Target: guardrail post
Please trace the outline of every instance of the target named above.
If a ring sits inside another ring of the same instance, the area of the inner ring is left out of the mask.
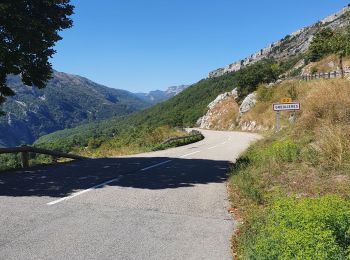
[[[21,164],[22,168],[29,168],[29,152],[27,151],[22,151],[21,154]],[[28,146],[24,145],[22,145],[23,148],[24,146],[24,148]]]

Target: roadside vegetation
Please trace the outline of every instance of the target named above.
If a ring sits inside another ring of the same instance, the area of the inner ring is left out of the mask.
[[[301,103],[303,109],[296,114],[296,122],[291,125],[289,119],[290,113],[282,113],[284,129],[277,134],[271,134],[251,147],[237,162],[232,171],[230,182],[232,187],[231,200],[241,216],[242,223],[234,239],[234,245],[239,257],[243,259],[344,259],[350,256],[350,206],[349,202],[350,184],[350,86],[349,80],[336,79],[332,80],[317,80],[308,82],[290,81],[271,87],[261,85],[258,90],[258,104],[244,116],[248,120],[254,119],[263,125],[271,127],[274,123],[275,115],[271,108],[271,104],[293,93]]]
[[[188,136],[189,134],[184,130],[165,126],[152,129],[148,128],[124,128],[123,130],[115,129],[118,133],[115,137],[107,135],[97,134],[95,138],[89,138],[85,139],[79,135],[78,137],[72,135],[71,139],[60,139],[56,142],[43,143],[36,145],[44,148],[62,151],[89,157],[102,157],[126,155],[165,149],[188,144],[202,140],[203,136],[188,137],[182,140],[176,140],[165,145],[161,144],[167,139],[173,137]],[[4,154],[0,156],[0,170],[11,169],[20,167],[20,154]],[[52,163],[53,161],[52,157],[43,155],[31,155],[30,165],[47,164]]]

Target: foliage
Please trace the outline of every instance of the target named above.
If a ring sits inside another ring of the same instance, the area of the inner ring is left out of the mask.
[[[285,198],[277,200],[269,210],[264,223],[258,223],[253,227],[257,233],[256,238],[247,250],[247,258],[252,259],[344,259],[348,254],[350,243],[350,203],[336,196],[325,196],[316,199],[308,198],[299,199]]]
[[[273,96],[274,92],[274,89],[266,86],[267,85],[261,84],[257,89],[257,100],[261,102],[270,101]]]
[[[167,149],[170,148],[182,146],[200,141],[204,139],[204,136],[202,135],[196,135],[192,136],[189,136],[186,138],[172,141],[166,144],[164,144],[156,145],[153,149],[154,151]]]
[[[68,129],[44,136],[37,140],[36,145],[43,145],[48,147],[66,151],[79,150],[85,147],[96,148],[105,146],[119,147],[127,147],[127,143],[120,144],[122,139],[128,140],[132,137],[141,136],[144,143],[146,133],[151,133],[156,129],[163,126],[178,127],[187,127],[194,126],[199,117],[203,116],[207,110],[207,105],[221,93],[237,88],[240,95],[240,99],[244,98],[244,94],[256,90],[261,83],[267,83],[275,81],[279,75],[294,66],[298,59],[294,57],[292,61],[286,61],[282,63],[278,63],[272,60],[264,60],[246,67],[237,72],[224,75],[220,77],[204,79],[193,85],[174,97],[167,101],[156,105],[150,108],[123,118],[120,117],[86,125],[79,126],[72,129]],[[130,141],[131,149],[137,149],[151,145],[141,144],[137,141]]]
[[[235,81],[235,85],[238,89],[239,94],[239,98],[242,99],[248,94],[256,90],[259,85],[263,83],[268,83],[273,82],[277,80],[279,75],[280,75],[284,72],[281,68],[279,64],[272,60],[265,60],[254,64],[240,70],[236,74]]]
[[[323,28],[316,33],[310,45],[306,58],[306,62],[313,62],[318,61],[330,54],[338,54],[341,58],[350,55],[350,23],[345,29],[341,29],[333,30],[329,28]],[[349,14],[346,14],[347,20],[350,21],[350,17]]]
[[[54,72],[53,77],[48,83],[46,88],[40,90],[23,85],[18,76],[9,76],[7,81],[9,86],[16,91],[16,96],[8,98],[3,107],[5,111],[11,112],[5,117],[0,117],[0,145],[7,146],[16,146],[22,144],[30,144],[36,139],[43,135],[59,130],[76,126],[85,123],[93,121],[98,122],[104,119],[123,116],[148,107],[148,103],[144,102],[128,91],[113,89],[97,84],[85,78],[64,73]]]
[[[11,169],[20,167],[20,159],[19,154],[1,154],[0,157],[0,171],[8,169]]]
[[[307,60],[313,62],[317,61],[326,56],[332,53],[333,53],[332,42],[335,32],[333,31],[329,28],[324,28],[317,32],[314,37],[310,45],[307,56]]]
[[[6,96],[12,96],[15,94],[12,89],[7,86],[6,81],[7,75],[12,74],[16,75],[21,74],[24,84],[44,88],[52,73],[52,68],[49,59],[55,52],[53,48],[57,41],[62,39],[57,32],[72,26],[72,20],[68,17],[73,14],[73,6],[69,4],[69,0],[26,1],[22,0],[5,0],[0,3],[0,58],[1,62],[0,71],[0,105],[4,102]]]

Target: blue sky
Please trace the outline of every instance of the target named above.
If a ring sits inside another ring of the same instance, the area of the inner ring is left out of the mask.
[[[192,84],[207,76],[208,72],[243,58],[294,31],[304,26],[312,24],[347,5],[350,0],[296,0],[292,1],[270,0],[247,0],[243,1],[227,0],[109,0],[72,0],[75,6],[74,27],[61,33],[64,39],[56,45],[57,53],[51,61],[55,70],[84,76],[109,87],[124,89],[135,92],[163,89],[173,85]]]

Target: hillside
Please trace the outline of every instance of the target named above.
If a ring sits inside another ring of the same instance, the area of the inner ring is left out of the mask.
[[[345,27],[347,24],[346,14],[350,9],[349,5],[338,12],[331,15],[314,24],[305,27],[293,33],[287,35],[282,39],[269,45],[268,47],[264,48],[249,56],[226,66],[226,67],[217,69],[209,73],[210,78],[221,76],[225,74],[237,71],[252,64],[254,64],[264,59],[273,59],[277,61],[283,61],[287,60],[292,56],[306,53],[315,34],[322,28],[328,28],[332,30],[339,28]]]
[[[88,145],[89,140],[97,140],[100,145],[105,142],[113,142],[114,139],[127,139],[134,134],[139,136],[148,132],[152,132],[155,128],[166,126],[174,127],[195,126],[198,118],[205,114],[208,105],[218,94],[231,90],[236,86],[240,91],[241,95],[250,91],[250,89],[254,89],[261,83],[275,81],[280,73],[289,69],[295,63],[287,64],[280,64],[277,69],[276,64],[272,61],[263,61],[243,69],[238,72],[211,79],[204,79],[193,85],[169,100],[119,120],[107,120],[98,124],[94,123],[60,131],[40,138],[35,144],[62,149],[71,150],[75,147],[84,147]]]
[[[282,131],[276,134],[272,131],[266,135],[266,138],[250,148],[248,152],[242,155],[232,172],[231,181],[231,196],[233,211],[243,224],[239,228],[234,245],[238,256],[243,259],[274,259],[278,256],[287,259],[345,259],[349,253],[348,248],[350,244],[346,233],[350,226],[350,220],[348,196],[349,192],[350,152],[350,119],[349,115],[350,99],[350,82],[346,79],[324,79],[305,82],[294,80],[282,82],[273,86],[262,86],[258,89],[256,105],[242,117],[242,121],[253,121],[271,131],[275,122],[275,114],[270,105],[293,92],[303,108],[294,117],[292,112],[282,112]]]
[[[41,136],[59,130],[76,126],[83,123],[102,120],[107,118],[123,116],[145,108],[150,104],[138,98],[133,94],[127,91],[108,88],[82,77],[59,72],[55,72],[52,79],[49,82],[46,88],[41,90],[23,85],[18,77],[10,76],[8,79],[9,86],[16,92],[16,96],[10,97],[4,105],[4,109],[7,113],[6,117],[0,117],[0,146],[14,146],[24,143],[30,144]]]
[[[165,126],[178,127],[196,126],[198,119],[204,116],[208,111],[208,105],[220,94],[234,90],[238,94],[235,98],[236,104],[231,107],[236,111],[226,113],[224,117],[231,118],[235,118],[237,114],[241,115],[241,111],[237,111],[238,107],[245,103],[245,98],[253,92],[262,84],[267,84],[275,82],[281,78],[287,76],[295,76],[301,74],[307,63],[308,48],[319,31],[325,28],[342,28],[346,25],[345,18],[345,12],[349,8],[345,8],[344,10],[321,21],[307,28],[313,29],[303,29],[299,32],[307,31],[309,33],[303,39],[308,37],[308,42],[305,48],[294,50],[288,47],[282,56],[275,56],[267,55],[267,57],[259,59],[246,66],[241,67],[239,70],[204,79],[193,85],[174,97],[153,107],[124,118],[118,121],[114,120],[108,120],[100,124],[92,124],[62,131],[44,137],[38,140],[37,144],[58,147],[56,148],[64,147],[64,149],[69,150],[79,147],[86,147],[90,139],[96,141],[98,146],[111,142],[115,139],[121,140],[122,138],[126,138],[139,130],[138,137],[159,127]],[[227,128],[234,129],[238,125],[244,130],[248,130],[254,128],[248,123],[243,127],[237,122],[228,123],[221,120],[216,121]],[[288,43],[292,46],[298,46],[301,38],[293,36],[288,37]]]

